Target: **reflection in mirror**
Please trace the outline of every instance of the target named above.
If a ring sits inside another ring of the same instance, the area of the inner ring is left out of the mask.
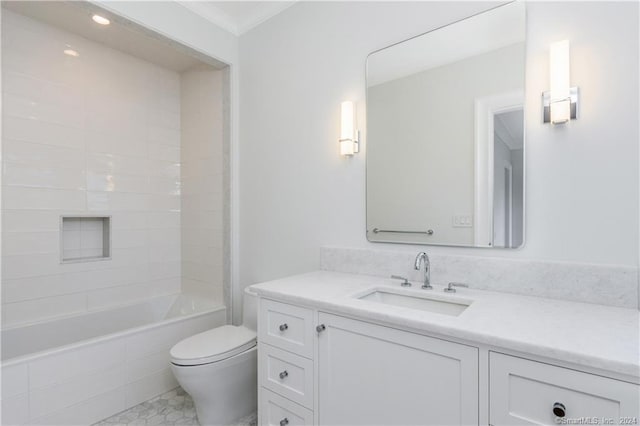
[[[484,247],[520,247],[524,241],[524,114],[525,14],[524,5],[516,1],[373,53],[367,59],[367,237],[370,241]]]

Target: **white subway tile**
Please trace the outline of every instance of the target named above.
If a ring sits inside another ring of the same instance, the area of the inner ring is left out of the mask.
[[[60,410],[31,421],[30,424],[35,425],[45,425],[49,426],[58,425],[62,426],[79,425],[90,425],[124,410],[128,407],[125,403],[125,393],[124,388],[116,388],[92,397],[72,406],[64,408]]]
[[[216,303],[222,304],[224,303],[222,286],[218,285],[214,282],[208,281],[207,282],[189,279],[190,278],[183,278],[182,285],[182,292],[188,294],[207,299]]]
[[[59,239],[59,233],[54,231],[44,232],[8,232],[5,230],[2,237],[2,250],[4,255],[15,255],[39,253],[58,253],[60,248]]]
[[[51,188],[80,190],[85,189],[85,176],[83,170],[61,169],[38,167],[31,167],[5,162],[3,173],[3,181],[4,185],[17,186],[23,186],[39,188]]]
[[[4,425],[22,425],[27,423],[29,415],[28,394],[23,394],[10,397],[3,397],[1,404],[1,423]]]
[[[172,162],[179,162],[181,157],[181,152],[180,147],[172,145],[165,145],[157,143],[150,142],[148,146],[149,158],[153,160],[160,160]]]
[[[26,165],[35,168],[47,168],[60,169],[83,170],[85,166],[84,153],[82,149],[56,146],[9,139],[5,137],[3,141],[4,158],[6,163]]]
[[[156,296],[170,294],[178,293],[180,290],[179,278],[167,278],[158,280],[101,289],[89,292],[87,295],[87,305],[89,310],[99,309],[133,302],[137,300],[141,300]]]
[[[155,177],[150,180],[149,187],[149,192],[153,194],[180,195],[181,189],[180,178]]]
[[[149,178],[145,176],[138,176],[115,174],[97,174],[89,171],[86,178],[87,180],[87,190],[92,191],[129,192],[132,193],[145,193],[149,192]]]
[[[99,153],[87,153],[87,161],[86,165],[88,174],[118,174],[144,176],[148,175],[149,165],[149,160],[145,158]]]
[[[13,117],[3,117],[3,136],[10,139],[28,142],[80,149],[83,145],[83,133],[81,129],[74,127],[55,123],[51,123],[33,119],[28,119]]]
[[[102,370],[89,374],[77,376],[67,381],[56,383],[48,387],[38,388],[32,389],[29,395],[29,408],[31,418],[38,418],[50,413],[52,413],[73,405],[122,386],[124,382],[124,365],[118,363]]]
[[[146,194],[124,193],[89,191],[86,193],[87,201],[87,208],[91,211],[103,211],[107,210],[114,211],[145,211],[151,208],[149,203],[150,195]]]
[[[126,373],[125,375],[127,383],[135,382],[148,376],[165,370],[170,366],[170,350],[172,346],[167,346],[157,351],[139,358],[126,361]]]
[[[1,395],[3,400],[20,394],[26,393],[28,390],[28,372],[26,362],[11,366],[3,366],[1,370],[2,378],[2,393]]]
[[[7,326],[30,322],[82,312],[86,309],[86,296],[83,294],[73,294],[41,299],[36,299],[20,302],[3,304],[2,309],[2,317],[3,325]]]
[[[148,140],[151,145],[159,144],[160,145],[180,146],[180,129],[172,129],[164,127],[158,126],[150,126],[147,140]]]
[[[9,231],[16,232],[35,232],[58,231],[60,218],[58,212],[52,211],[24,210],[4,210],[2,217],[2,225],[5,232]]]
[[[3,209],[7,209],[54,210],[81,211],[85,209],[86,204],[85,191],[77,191],[57,189],[48,189],[7,186],[3,188]]]
[[[94,153],[111,154],[120,156],[147,157],[147,149],[145,139],[143,135],[127,134],[113,131],[108,133],[94,132],[87,142],[86,146],[88,151]]]
[[[3,82],[3,92],[20,96],[31,99],[36,102],[45,102],[72,108],[82,108],[84,103],[83,100],[82,90],[76,85],[71,85],[57,84],[46,80],[33,77],[23,73],[12,71],[4,71],[2,76]],[[10,33],[12,30],[6,30],[5,34]]]
[[[129,229],[125,230],[116,230],[112,231],[112,247],[115,248],[143,247],[147,246],[147,230]]]
[[[179,278],[181,275],[181,261],[173,261],[171,262],[153,262],[149,263],[149,279],[152,280],[164,278]]]
[[[82,109],[77,106],[52,103],[48,100],[41,100],[36,96],[26,96],[7,93],[3,98],[3,114],[8,117],[12,117],[32,119],[76,127],[82,127],[84,123],[84,115]]]
[[[127,406],[133,406],[148,400],[159,394],[170,390],[178,386],[177,382],[169,368],[168,367],[163,370],[147,376],[142,379],[132,383],[127,384],[125,388],[125,398]]]
[[[154,194],[150,194],[148,197],[148,209],[154,211],[172,211],[176,212],[180,211],[181,205],[181,200],[180,196],[176,195]]]
[[[174,228],[179,229],[181,225],[181,212],[159,212],[151,211],[146,214],[147,226],[148,229],[159,228],[166,229],[170,228]]]
[[[152,178],[155,176],[160,176],[179,179],[181,176],[181,165],[179,162],[169,161],[154,160],[150,160],[148,165],[149,169],[149,174]]]
[[[152,226],[148,222],[148,212],[123,212],[118,212],[118,213],[112,217],[111,226],[113,231],[117,230],[146,229]]]
[[[33,299],[35,294],[39,298],[46,298],[61,295],[81,292],[93,287],[93,283],[90,279],[90,272],[85,271],[73,273],[48,275],[13,279],[4,279],[2,285],[2,299],[3,303],[11,303]],[[100,272],[97,276],[105,276],[104,272]]]
[[[124,361],[126,343],[124,339],[115,339],[110,341],[85,346],[49,356],[30,362],[29,367],[29,377],[31,390],[42,388],[49,389],[56,384],[71,381],[77,378],[82,378],[94,373],[122,366]]]
[[[154,274],[150,274],[148,266],[144,264],[117,268],[64,273],[46,275],[13,279],[4,279],[2,287],[2,297],[3,303],[12,303],[32,299],[34,294],[41,298],[46,298],[65,294],[76,293],[97,289],[142,282],[156,278],[174,277],[179,276],[179,264],[175,274],[175,264],[169,263],[160,263],[153,268]],[[164,275],[156,271],[165,271]]]

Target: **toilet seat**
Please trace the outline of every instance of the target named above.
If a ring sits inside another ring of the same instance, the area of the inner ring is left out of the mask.
[[[250,349],[256,345],[256,332],[243,326],[238,326],[226,325],[200,333],[185,339],[178,343],[171,349],[170,354],[172,363],[179,366],[194,366],[208,364],[227,359]]]

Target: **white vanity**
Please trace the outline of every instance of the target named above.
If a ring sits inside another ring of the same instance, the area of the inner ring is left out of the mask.
[[[396,281],[369,276],[329,272],[315,272],[251,286],[259,295],[259,422],[263,425],[294,425],[319,424],[362,425],[537,424],[567,424],[583,418],[582,424],[638,424],[640,369],[638,362],[638,311],[634,310],[460,288],[456,294],[442,292],[444,287],[434,286],[434,290],[422,290],[416,282],[412,288],[401,288]]]

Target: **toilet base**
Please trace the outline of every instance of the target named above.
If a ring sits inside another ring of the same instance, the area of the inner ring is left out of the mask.
[[[171,368],[175,377],[182,387],[193,399],[199,421],[202,426],[228,425],[233,421],[251,414],[257,410],[257,346],[230,358],[209,364],[193,366],[183,366],[171,364]]]

